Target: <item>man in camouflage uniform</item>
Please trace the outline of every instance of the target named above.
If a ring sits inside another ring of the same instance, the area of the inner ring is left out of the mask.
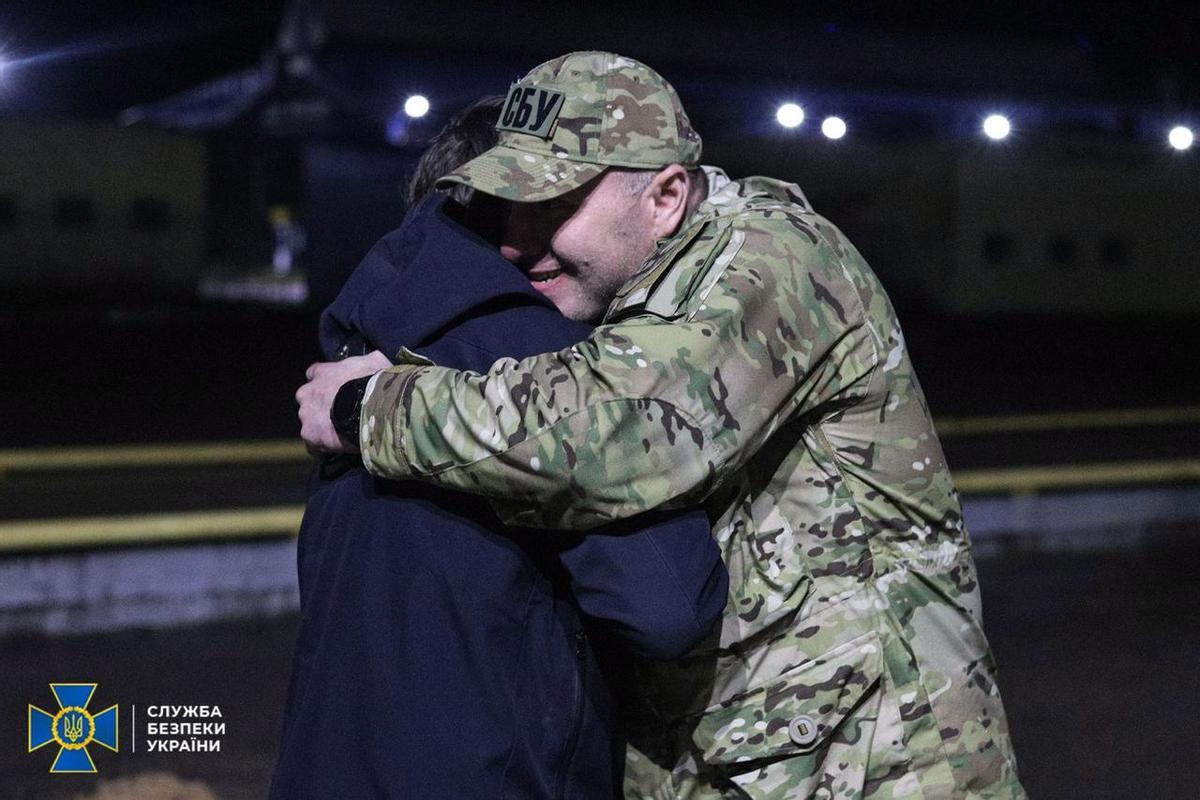
[[[574,53],[539,66],[513,87],[499,123],[501,144],[446,178],[512,201],[514,220],[529,211],[553,217],[541,258],[511,229],[502,248],[565,313],[586,316],[606,288],[588,277],[626,257],[619,287],[593,336],[571,348],[522,361],[500,360],[484,375],[450,371],[413,357],[366,380],[358,442],[368,469],[381,476],[418,479],[487,496],[514,525],[582,529],[660,506],[703,505],[730,572],[730,599],[721,629],[678,663],[639,665],[632,681],[625,793],[644,798],[903,798],[1022,797],[992,659],[981,625],[979,588],[958,500],[891,303],[863,258],[833,225],[812,211],[798,187],[764,177],[732,182],[717,170],[697,180],[701,144],[670,85],[645,65],[609,53]],[[315,381],[298,392],[305,437],[313,447],[338,448],[327,428],[330,389],[350,377],[344,364],[314,366]],[[567,233],[590,219],[606,239],[572,260]],[[615,217],[617,171],[652,176]],[[557,212],[554,197],[584,200]],[[707,195],[694,199],[696,184],[707,183]]]

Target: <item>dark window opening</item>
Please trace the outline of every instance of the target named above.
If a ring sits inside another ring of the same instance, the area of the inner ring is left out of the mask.
[[[1128,266],[1130,259],[1129,246],[1121,237],[1114,235],[1108,235],[1102,241],[1100,247],[1100,263],[1107,267],[1123,267]]]
[[[58,198],[55,202],[53,208],[53,221],[56,226],[67,229],[78,230],[93,226],[96,221],[95,205],[91,198],[82,196],[68,196]]]
[[[171,228],[173,221],[171,209],[168,203],[158,198],[146,197],[139,197],[132,202],[129,209],[127,219],[129,226],[136,230],[153,233],[163,232]]]
[[[16,203],[12,197],[0,196],[0,230],[9,229],[17,227],[18,219],[18,215]]]
[[[1078,248],[1074,239],[1061,235],[1055,235],[1048,241],[1047,256],[1052,263],[1063,266],[1073,265],[1076,261]]]
[[[983,240],[983,257],[985,262],[990,265],[998,265],[1012,261],[1015,249],[1013,238],[1010,234],[993,232],[986,234]]]

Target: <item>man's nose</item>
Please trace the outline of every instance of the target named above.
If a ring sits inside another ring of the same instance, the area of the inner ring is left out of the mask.
[[[500,241],[500,254],[507,260],[515,264],[533,264],[544,253],[546,245],[535,215],[528,203],[511,203]]]

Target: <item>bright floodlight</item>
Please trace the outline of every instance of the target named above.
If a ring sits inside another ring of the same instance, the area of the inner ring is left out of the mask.
[[[1189,149],[1192,145],[1194,141],[1194,135],[1190,128],[1181,125],[1172,128],[1168,135],[1168,140],[1171,146],[1175,149],[1181,151]]]
[[[805,117],[803,109],[798,105],[794,103],[785,103],[778,108],[776,115],[777,122],[784,127],[789,128],[794,128],[800,125],[804,121]]]
[[[429,111],[430,107],[429,101],[424,96],[418,95],[412,95],[407,98],[404,104],[404,111],[410,117],[415,118],[419,118],[423,116]]]
[[[847,127],[845,121],[838,117],[834,116],[829,116],[822,122],[821,131],[826,137],[832,140],[840,139],[847,133]]]
[[[990,139],[998,141],[1007,137],[1011,131],[1011,125],[1009,121],[1005,116],[998,114],[991,114],[983,121],[983,131]]]

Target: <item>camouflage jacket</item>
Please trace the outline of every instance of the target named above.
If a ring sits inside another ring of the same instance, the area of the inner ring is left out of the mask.
[[[662,242],[618,295],[591,338],[566,350],[520,361],[501,360],[482,376],[419,363],[402,364],[373,378],[364,406],[360,441],[367,468],[383,476],[421,479],[491,497],[513,524],[581,529],[662,505],[704,505],[730,573],[730,597],[721,629],[680,662],[640,665],[632,680],[626,791],[630,797],[877,798],[1021,797],[992,658],[981,627],[979,589],[958,500],[892,306],[866,262],[838,230],[811,210],[797,187],[761,177],[732,183],[717,173],[708,198],[676,236]]]

